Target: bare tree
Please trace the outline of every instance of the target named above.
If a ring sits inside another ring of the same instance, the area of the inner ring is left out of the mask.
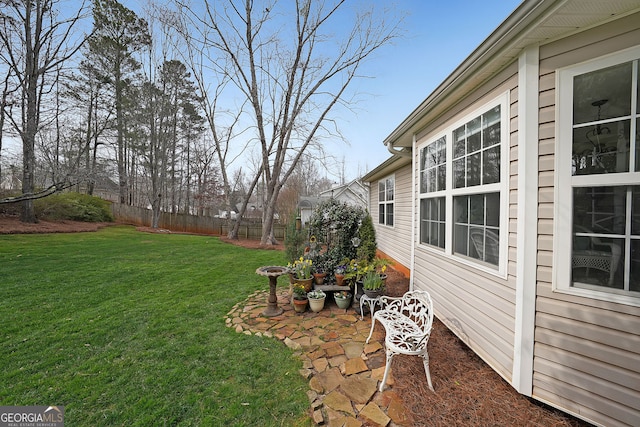
[[[0,53],[3,62],[10,70],[10,74],[19,90],[20,113],[18,118],[13,113],[6,116],[11,125],[20,136],[23,146],[23,168],[22,195],[19,199],[23,202],[21,220],[25,222],[36,222],[32,199],[48,193],[35,193],[35,139],[40,127],[43,99],[49,92],[53,83],[49,78],[49,74],[58,70],[60,66],[75,54],[84,41],[84,37],[75,37],[75,29],[85,10],[84,2],[74,7],[64,9],[75,11],[69,18],[61,18],[62,8],[59,0],[34,0],[30,1],[0,0]],[[49,191],[54,191],[66,185],[64,179],[49,186]]]
[[[200,43],[200,50],[208,59],[209,72],[223,75],[233,83],[233,95],[248,102],[250,111],[250,123],[244,123],[246,129],[252,131],[250,141],[255,141],[262,163],[259,171],[265,184],[266,201],[261,244],[276,243],[273,233],[275,208],[280,191],[304,153],[322,145],[323,138],[339,138],[340,134],[331,114],[340,106],[348,108],[352,100],[347,91],[354,79],[361,77],[358,71],[364,60],[381,47],[387,44],[397,35],[399,20],[389,23],[385,18],[393,14],[376,14],[373,8],[357,11],[350,17],[345,16],[349,11],[346,0],[325,1],[299,0],[295,2],[261,2],[246,0],[209,1],[192,5],[182,0],[174,0],[186,21],[192,40]],[[345,29],[344,22],[354,23]]]

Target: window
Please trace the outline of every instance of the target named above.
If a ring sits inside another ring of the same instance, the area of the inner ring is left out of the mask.
[[[624,302],[640,296],[640,143],[638,136],[640,125],[640,79],[639,75],[640,49],[636,49],[568,69],[559,71],[558,84],[560,97],[558,150],[559,164],[558,224],[557,237],[561,243],[559,257],[561,268],[556,280],[556,288],[593,297]],[[564,146],[566,140],[572,141]]]
[[[421,193],[435,193],[446,189],[446,137],[442,137],[430,144],[420,150],[420,189]],[[445,248],[445,219],[446,203],[444,197],[428,197],[422,199],[420,203],[420,242],[426,244],[441,248]]]
[[[443,131],[440,135],[428,140],[419,151],[420,229],[419,240],[421,244],[441,250],[447,254],[490,271],[505,272],[505,264],[502,260],[506,241],[500,230],[506,226],[506,215],[502,215],[506,189],[505,169],[507,144],[502,140],[509,134],[506,130],[507,94],[499,99],[481,108]]]
[[[378,223],[384,225],[393,226],[394,222],[394,202],[395,180],[395,176],[391,176],[379,181],[378,185],[379,203],[379,214]]]

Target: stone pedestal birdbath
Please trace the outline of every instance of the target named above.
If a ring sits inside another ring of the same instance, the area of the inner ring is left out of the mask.
[[[256,274],[266,277],[269,279],[270,292],[267,301],[267,306],[262,315],[266,317],[270,317],[277,316],[283,313],[283,309],[277,306],[277,300],[276,291],[277,279],[278,277],[289,273],[289,268],[278,266],[265,266],[257,269]]]

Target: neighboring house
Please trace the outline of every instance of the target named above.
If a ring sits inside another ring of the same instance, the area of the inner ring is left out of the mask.
[[[437,317],[519,392],[597,425],[615,426],[640,424],[640,0],[537,0],[524,2],[443,82],[383,142],[395,155],[363,178],[372,184],[370,203],[380,250],[411,269],[411,287],[431,292]]]
[[[320,193],[318,197],[306,196],[300,197],[298,205],[302,225],[307,223],[316,207],[321,201],[333,198],[340,202],[353,206],[361,206],[364,210],[368,208],[369,191],[368,186],[364,185],[360,179],[356,179],[348,183],[333,187]]]
[[[362,207],[363,209],[367,209],[368,205],[369,191],[368,186],[364,185],[360,179],[355,179],[348,183],[340,185],[324,191],[319,194],[319,197],[323,199],[333,198],[340,202],[343,202],[349,205]]]
[[[316,207],[322,200],[322,199],[318,197],[308,196],[301,196],[298,203],[298,207],[300,214],[301,222],[303,225],[307,223]]]

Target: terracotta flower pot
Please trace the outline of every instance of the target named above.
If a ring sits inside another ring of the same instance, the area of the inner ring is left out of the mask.
[[[308,301],[307,299],[297,299],[293,298],[293,304],[295,312],[301,313],[305,312],[307,307]]]
[[[344,283],[344,275],[340,274],[335,274],[336,281],[336,285],[340,286],[344,286],[343,281]]]
[[[312,289],[313,281],[313,277],[312,277],[308,279],[299,279],[295,278],[293,279],[295,283],[301,284],[305,288],[305,292],[310,292]]]
[[[324,283],[325,278],[327,274],[325,273],[315,273],[313,274],[315,282],[318,285],[323,285]]]

